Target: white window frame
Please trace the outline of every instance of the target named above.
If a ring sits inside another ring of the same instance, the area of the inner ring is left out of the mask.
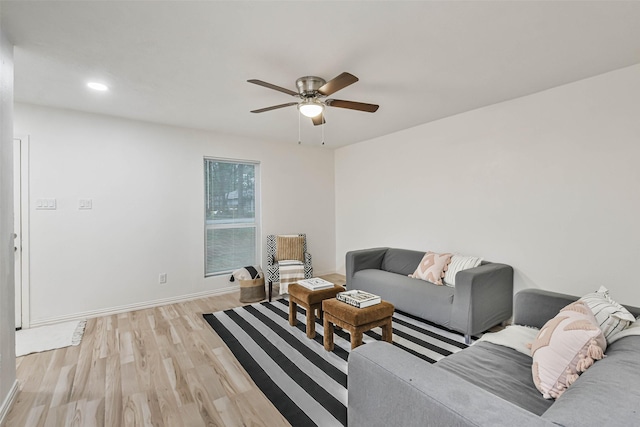
[[[204,277],[210,277],[223,275],[231,273],[233,269],[211,273],[207,272],[207,234],[208,230],[215,229],[255,228],[255,264],[259,264],[262,258],[261,247],[261,187],[260,162],[251,160],[235,159],[212,157],[203,157],[203,169],[204,197],[203,201],[204,245]],[[254,222],[229,223],[223,224],[208,223],[207,216],[207,208],[209,195],[207,191],[207,162],[218,162],[253,165],[254,167],[254,185],[255,209]],[[244,266],[236,266],[239,268]]]

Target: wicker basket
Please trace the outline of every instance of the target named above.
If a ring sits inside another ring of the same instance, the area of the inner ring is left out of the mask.
[[[265,284],[264,278],[258,278],[260,279],[246,280],[240,280],[240,302],[247,303],[251,303],[260,301],[266,299]]]

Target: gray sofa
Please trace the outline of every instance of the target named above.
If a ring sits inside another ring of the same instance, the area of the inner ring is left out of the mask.
[[[426,252],[382,247],[378,248],[351,251],[346,254],[346,289],[357,289],[373,293],[394,304],[396,309],[435,323],[464,334],[468,343],[471,336],[485,331],[491,327],[511,318],[513,306],[513,268],[504,264],[484,262],[478,267],[458,272],[455,279],[456,287],[440,286],[418,279],[408,277],[417,267]]]
[[[432,365],[386,343],[376,342],[362,346],[351,352],[348,365],[348,425],[352,427],[367,426],[502,426],[640,426],[640,335],[623,337],[612,343],[607,349],[605,358],[598,361],[590,368],[555,401],[543,399],[533,383],[531,372],[531,358],[510,348],[484,342],[479,342]],[[514,323],[540,328],[563,307],[577,299],[573,296],[531,289],[519,292],[515,298]],[[626,306],[634,316],[640,316],[640,308]]]

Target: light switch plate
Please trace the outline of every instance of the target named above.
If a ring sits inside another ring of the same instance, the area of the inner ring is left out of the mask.
[[[79,199],[79,209],[82,210],[87,210],[92,209],[92,199]]]
[[[57,207],[56,199],[37,199],[36,202],[36,209],[41,210],[55,210]]]

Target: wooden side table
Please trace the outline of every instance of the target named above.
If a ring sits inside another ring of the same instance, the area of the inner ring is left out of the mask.
[[[289,285],[288,289],[289,295],[289,324],[295,327],[297,319],[297,304],[306,309],[306,333],[308,338],[315,339],[315,321],[316,313],[318,318],[323,319],[322,302],[327,299],[335,298],[336,294],[345,290],[342,286],[336,285],[332,288],[313,291],[296,283]]]
[[[322,302],[322,306],[324,313],[324,349],[331,352],[334,348],[334,324],[348,331],[350,334],[351,350],[362,344],[363,333],[379,326],[382,326],[382,339],[387,342],[392,343],[392,317],[394,310],[394,306],[387,301],[383,301],[379,304],[364,308],[358,308],[334,299],[328,299]]]

